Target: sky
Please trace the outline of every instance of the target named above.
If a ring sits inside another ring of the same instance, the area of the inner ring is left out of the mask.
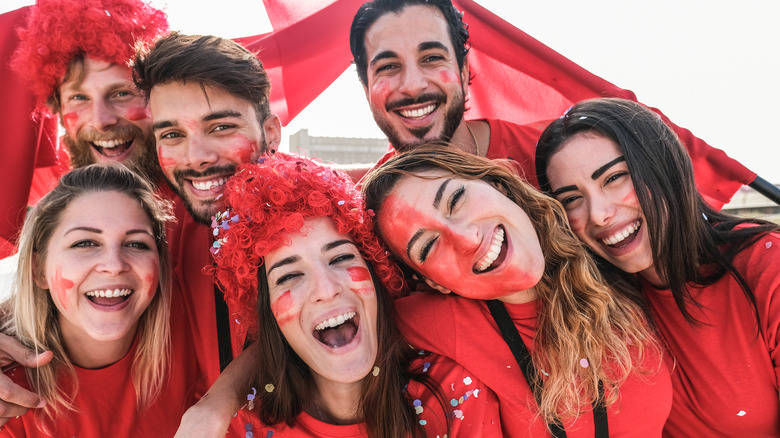
[[[713,146],[721,149],[770,182],[780,183],[780,113],[777,109],[780,102],[780,26],[776,25],[780,12],[780,3],[775,0],[746,0],[742,2],[719,0],[655,0],[649,3],[620,0],[558,1],[475,0],[480,4],[591,72],[622,88],[632,90],[641,102],[658,108],[677,124],[690,130]],[[287,136],[305,128],[314,136],[384,137],[373,121],[354,69],[350,67],[332,86],[284,128],[285,146]],[[260,34],[272,30],[260,0],[153,0],[153,4],[167,11],[172,28],[187,33],[212,34],[230,38]],[[0,12],[32,3],[28,0],[4,0]]]

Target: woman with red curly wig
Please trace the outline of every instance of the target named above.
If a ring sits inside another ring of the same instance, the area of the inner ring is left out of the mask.
[[[241,166],[224,193],[229,210],[217,215],[214,222],[216,274],[233,316],[256,342],[260,352],[252,374],[252,388],[245,388],[239,396],[249,401],[238,417],[255,436],[359,436],[382,437],[423,436],[501,436],[495,396],[467,371],[448,359],[416,351],[404,340],[394,323],[391,295],[400,295],[404,287],[402,276],[373,232],[372,219],[352,181],[346,175],[303,158],[278,153],[257,163]]]

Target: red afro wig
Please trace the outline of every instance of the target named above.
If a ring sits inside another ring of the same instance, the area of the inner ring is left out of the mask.
[[[134,57],[136,43],[146,44],[169,29],[166,14],[138,0],[38,0],[27,18],[26,26],[17,30],[21,41],[11,60],[11,66],[20,76],[27,79],[37,100],[40,111],[46,111],[45,105],[55,93],[75,56],[82,55],[117,64],[125,64]]]
[[[373,231],[372,211],[366,210],[362,196],[351,179],[344,173],[302,157],[278,153],[258,159],[258,163],[241,165],[233,178],[228,181],[224,194],[228,209],[216,215],[212,224],[216,240],[211,250],[217,263],[213,273],[224,294],[232,316],[240,323],[240,328],[254,340],[257,336],[258,323],[257,318],[258,269],[268,253],[290,242],[289,235],[298,232],[309,218],[328,217],[333,221],[339,233],[351,236],[366,261],[370,263],[376,273],[378,282],[394,297],[403,294],[405,286],[400,270],[391,260],[389,252]]]

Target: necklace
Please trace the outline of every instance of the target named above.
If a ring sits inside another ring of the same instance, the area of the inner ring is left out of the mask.
[[[475,155],[480,156],[480,151],[477,139],[472,129],[468,123],[469,122],[465,122],[468,130],[474,142],[475,147],[476,151]]]
[[[326,422],[322,413],[320,409],[319,405],[316,400],[314,400],[315,406],[317,410],[319,417],[319,418],[322,422]]]

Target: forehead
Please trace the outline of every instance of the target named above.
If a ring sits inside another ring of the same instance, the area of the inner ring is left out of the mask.
[[[413,5],[405,8],[398,13],[389,12],[380,17],[370,26],[365,35],[366,54],[369,62],[376,54],[387,51],[399,54],[410,51],[417,52],[419,45],[424,42],[439,42],[445,45],[449,51],[454,52],[450,39],[446,20],[440,11],[435,6]]]
[[[276,260],[285,258],[294,255],[305,257],[307,253],[312,254],[320,254],[323,246],[329,243],[340,240],[345,240],[354,241],[349,235],[339,233],[334,223],[330,218],[322,217],[305,219],[304,225],[299,231],[290,234],[283,240],[288,243],[268,253],[265,258],[268,264],[273,264],[272,260]]]
[[[63,212],[57,228],[61,229],[75,225],[91,226],[90,224],[101,224],[117,228],[128,227],[136,228],[140,226],[151,227],[151,221],[140,201],[126,194],[111,190],[93,191],[84,193],[71,200]]]
[[[550,169],[557,169],[557,173],[561,173],[567,169],[581,168],[585,169],[590,168],[596,168],[623,154],[619,145],[612,140],[596,132],[583,132],[577,134],[564,143],[550,158]]]
[[[68,89],[72,89],[98,87],[109,87],[118,84],[133,84],[131,71],[129,67],[87,57],[85,57],[82,62],[73,62],[60,88],[63,90]]]
[[[250,101],[233,95],[221,87],[193,82],[171,82],[163,84],[156,85],[150,90],[149,105],[154,121],[163,120],[171,121],[181,119],[202,120],[210,114],[223,111],[232,111],[240,113],[248,122],[256,121],[254,109]]]

